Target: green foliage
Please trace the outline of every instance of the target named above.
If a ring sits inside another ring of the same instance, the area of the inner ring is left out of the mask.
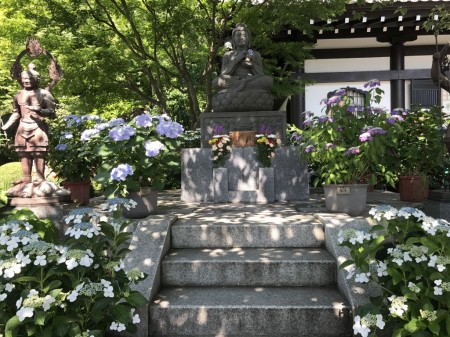
[[[2,239],[0,257],[0,295],[2,299],[0,303],[0,333],[5,336],[16,337],[34,336],[65,337],[104,337],[107,330],[125,330],[135,332],[139,317],[133,313],[136,307],[146,304],[147,300],[132,287],[147,276],[137,269],[124,270],[123,259],[129,249],[124,249],[132,234],[126,230],[129,223],[121,217],[122,208],[133,206],[127,199],[111,199],[101,206],[102,214],[88,208],[74,210],[63,221],[70,226],[66,233],[67,238],[55,245],[53,238],[56,232],[53,222],[38,219],[28,210],[10,212],[0,220]]]
[[[384,205],[373,208],[370,213],[379,223],[368,232],[349,229],[339,232],[339,242],[350,249],[351,259],[342,264],[339,268],[349,270],[349,279],[354,277],[357,283],[372,282],[379,286],[380,296],[372,297],[370,303],[358,309],[355,317],[354,334],[378,336],[378,329],[384,329],[386,325],[394,330],[393,336],[433,336],[444,337],[449,335],[450,327],[449,305],[450,301],[450,234],[450,227],[448,222],[426,216],[422,211],[408,207],[399,209]]]
[[[414,106],[410,111],[400,111],[403,121],[399,123],[399,127],[396,132],[396,136],[393,140],[392,146],[388,151],[389,156],[385,158],[388,167],[398,175],[410,176],[413,175],[425,176],[429,175],[433,177],[443,171],[445,157],[448,153],[443,140],[446,130],[442,127],[443,123],[442,113],[439,107],[434,107],[430,109],[418,106]]]
[[[12,162],[0,166],[0,190],[8,190],[11,186],[12,182],[22,177],[22,167],[20,162]]]
[[[99,160],[94,154],[92,144],[81,139],[81,135],[82,131],[95,125],[95,119],[100,119],[96,116],[92,116],[86,115],[82,116],[70,115],[62,115],[61,110],[55,119],[50,120],[49,124],[50,128],[50,136],[49,134],[50,143],[49,152],[47,158],[47,163],[56,174],[57,178],[62,181],[70,181],[74,182],[85,181],[90,181],[94,176],[99,165]]]

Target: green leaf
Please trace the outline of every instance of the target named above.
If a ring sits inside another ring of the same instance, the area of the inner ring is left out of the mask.
[[[345,261],[339,265],[339,269],[343,269],[347,267],[348,266],[353,265],[355,262],[352,260],[347,260]]]
[[[126,323],[129,321],[130,313],[131,308],[127,305],[121,304],[117,304],[112,308],[114,318],[118,321],[122,323]]]
[[[13,337],[17,336],[17,331],[19,326],[22,324],[17,316],[12,316],[7,322],[5,326],[5,337]]]
[[[137,292],[132,292],[127,298],[126,296],[126,301],[133,306],[140,306],[148,303],[148,301],[141,293]]]
[[[405,330],[410,333],[414,333],[414,332],[418,331],[417,318],[413,317],[408,323],[404,325]]]
[[[39,311],[35,310],[34,319],[34,323],[37,325],[41,325],[42,327],[45,323],[46,319],[46,313],[42,311]]]

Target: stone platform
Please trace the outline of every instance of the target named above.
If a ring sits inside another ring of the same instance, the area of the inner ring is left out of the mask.
[[[273,171],[273,178],[261,177],[261,166],[256,157],[255,147],[247,147],[233,148],[230,157],[225,164],[227,178],[218,180],[218,175],[214,173],[210,148],[195,148],[183,149],[181,153],[182,167],[181,183],[182,187],[181,198],[182,202],[209,202],[256,203],[267,203],[275,201],[292,201],[307,200],[309,196],[309,189],[307,171],[307,164],[304,158],[300,158],[296,147],[283,146],[276,149],[272,163]]]

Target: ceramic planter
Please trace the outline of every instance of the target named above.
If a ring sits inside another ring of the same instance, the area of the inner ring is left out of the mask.
[[[368,184],[333,184],[331,185],[324,185],[324,190],[326,209],[331,212],[345,213],[354,216],[359,215],[366,209],[367,191]]]

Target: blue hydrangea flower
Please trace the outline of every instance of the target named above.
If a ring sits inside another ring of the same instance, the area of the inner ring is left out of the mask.
[[[80,136],[81,141],[86,141],[90,139],[93,136],[99,133],[99,130],[93,129],[87,129],[82,132]]]
[[[147,141],[144,145],[146,151],[145,154],[148,157],[153,157],[157,156],[160,152],[160,151],[164,149],[164,144],[163,144],[159,141]]]
[[[405,120],[403,118],[401,115],[390,115],[390,116],[386,118],[386,122],[389,124],[393,124],[398,121],[400,122]]]
[[[73,114],[72,115],[64,116],[63,118],[65,121],[67,126],[78,125],[82,123],[82,119],[80,117]]]
[[[114,127],[118,125],[124,125],[125,123],[123,119],[121,118],[116,118],[108,122],[109,126],[110,127]]]
[[[133,127],[129,126],[121,126],[119,125],[110,130],[109,135],[109,137],[113,139],[115,141],[121,141],[130,139],[130,138],[136,134],[136,130]]]
[[[134,122],[137,126],[148,128],[152,126],[152,119],[151,115],[147,114],[148,113],[144,113],[140,115],[136,117],[135,116]]]
[[[55,148],[56,150],[61,151],[65,151],[67,148],[67,144],[58,144]]]
[[[386,133],[386,130],[382,129],[384,128],[378,127],[374,127],[372,128],[371,128],[367,131],[372,135],[381,134],[381,135]]]
[[[160,135],[165,136],[169,138],[174,139],[176,138],[183,133],[184,129],[183,128],[179,123],[171,121],[167,121],[162,118],[161,118],[159,123],[157,127],[157,131]]]
[[[105,129],[110,127],[109,124],[110,123],[101,122],[103,123],[98,123],[94,126],[94,130],[95,129],[99,131],[101,131]]]
[[[132,167],[128,164],[119,164],[117,167],[112,169],[111,174],[111,179],[117,181],[125,181],[127,176],[130,175],[132,175],[134,172]]]

